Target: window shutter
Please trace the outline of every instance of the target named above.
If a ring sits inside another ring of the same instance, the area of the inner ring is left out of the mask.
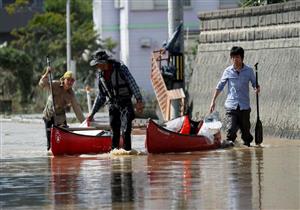
[[[133,0],[129,3],[131,3],[131,10],[153,10],[154,8],[153,0]]]

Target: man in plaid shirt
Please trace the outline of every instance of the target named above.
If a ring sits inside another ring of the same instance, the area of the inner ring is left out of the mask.
[[[90,63],[91,66],[95,66],[98,70],[99,91],[91,112],[88,116],[87,120],[92,122],[95,113],[108,101],[109,109],[110,126],[112,131],[112,149],[119,149],[120,131],[122,132],[124,142],[123,147],[126,151],[131,151],[131,139],[132,121],[135,117],[132,101],[132,96],[134,96],[136,100],[135,108],[138,113],[142,113],[144,108],[142,96],[135,80],[129,71],[126,65],[112,58],[104,51],[97,51]]]

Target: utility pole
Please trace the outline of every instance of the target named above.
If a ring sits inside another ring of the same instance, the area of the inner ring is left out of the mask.
[[[182,22],[183,22],[183,0],[168,0],[168,33],[169,37],[171,37],[177,26]],[[182,30],[179,36],[180,44],[180,52],[183,53],[184,51],[184,37],[183,32]]]
[[[67,0],[66,3],[66,23],[67,39],[67,43],[66,47],[67,55],[67,70],[70,71],[71,69],[71,36],[70,19],[70,0]]]
[[[177,26],[182,22],[183,22],[183,0],[168,0],[168,33],[169,37],[171,37]],[[179,116],[180,114],[180,102],[177,100],[173,100],[171,104],[171,119],[173,119]],[[183,30],[181,30],[181,31],[178,38],[179,42],[179,52],[183,57],[184,49],[184,37]],[[182,82],[182,80],[175,80],[172,85],[172,89],[183,88],[184,90],[184,77]]]

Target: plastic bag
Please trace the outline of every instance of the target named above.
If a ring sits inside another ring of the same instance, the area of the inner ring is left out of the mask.
[[[179,117],[165,123],[165,128],[168,130],[175,132],[179,132],[183,124],[184,120],[184,116],[180,117]]]
[[[222,124],[220,120],[219,119],[219,113],[216,111],[214,111],[206,117],[204,119],[203,124],[198,133],[198,135],[202,135],[208,137],[208,140],[209,138],[211,144],[215,143],[214,142],[214,135],[220,131],[222,126]]]

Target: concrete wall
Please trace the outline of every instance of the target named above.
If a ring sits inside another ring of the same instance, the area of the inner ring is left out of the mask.
[[[300,41],[299,36],[300,32],[300,0],[293,2],[241,9],[233,9],[199,14],[201,34],[200,32],[198,49],[191,78],[189,84],[190,102],[193,106],[192,114],[195,119],[205,116],[208,112],[211,99],[217,83],[225,67],[230,66],[229,51],[232,46],[242,46],[245,50],[245,57],[244,62],[252,66],[258,61],[259,81],[261,86],[260,103],[260,113],[262,122],[264,126],[264,133],[282,137],[295,138],[300,139],[299,123],[300,117],[299,107]],[[227,91],[226,86],[223,92],[218,98],[216,107],[223,118],[225,117],[224,108],[224,104]],[[251,115],[252,127],[254,127],[256,119],[256,104],[254,91],[250,91],[252,112]]]

